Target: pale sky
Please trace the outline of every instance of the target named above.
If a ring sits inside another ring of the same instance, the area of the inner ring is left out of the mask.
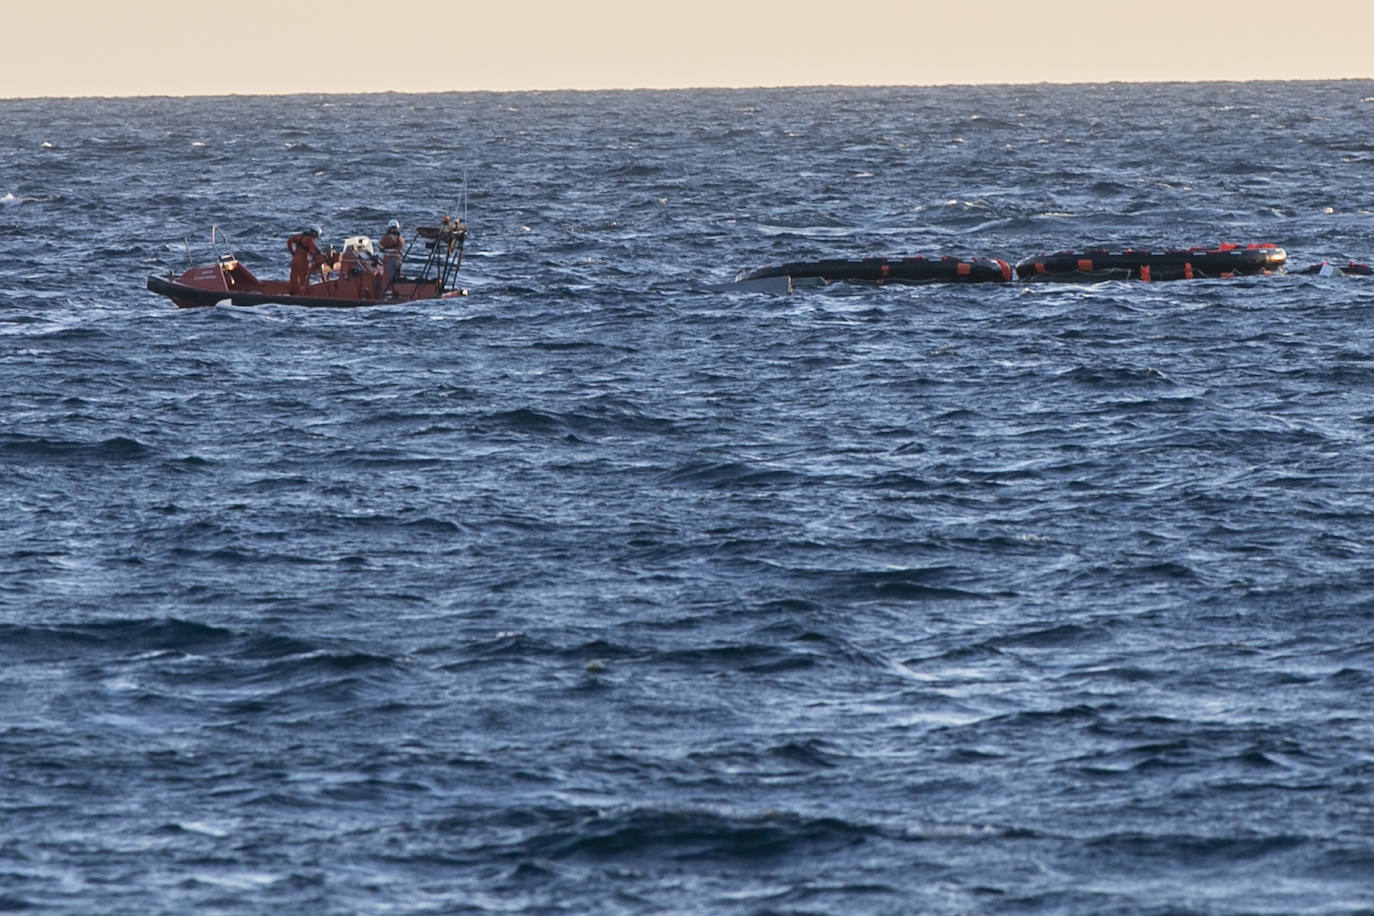
[[[1374,78],[1374,4],[1367,0],[1317,0],[1313,2],[1178,0],[1095,3],[1048,0],[957,2],[805,0],[693,0],[681,4],[653,0],[416,0],[296,2],[292,0],[149,0],[72,4],[48,0],[0,0],[0,97],[81,96],[728,86],[844,85]]]

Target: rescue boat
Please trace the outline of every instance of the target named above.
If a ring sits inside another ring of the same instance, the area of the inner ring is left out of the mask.
[[[192,266],[178,276],[169,271],[166,276],[149,275],[146,289],[170,299],[180,308],[221,305],[250,306],[280,304],[310,307],[346,308],[454,298],[466,295],[466,291],[452,286],[461,263],[467,232],[464,222],[445,217],[440,225],[417,228],[417,240],[406,246],[396,270],[388,270],[367,235],[345,238],[341,251],[331,250],[322,263],[313,269],[307,283],[293,294],[288,280],[261,280],[233,254],[228,237],[218,226],[212,227],[211,244],[215,261]]]
[[[840,282],[866,283],[879,285],[894,284],[1009,282],[1012,278],[1012,269],[1008,262],[997,258],[980,257],[962,258],[947,256],[932,259],[917,255],[893,260],[882,257],[791,262],[740,272],[735,279],[735,283],[751,283],[785,277],[792,285],[803,285],[807,282],[818,285]]]
[[[1105,280],[1140,280],[1146,282],[1201,278],[1226,278],[1240,276],[1265,275],[1282,270],[1286,259],[1286,251],[1271,243],[1243,245],[1223,244],[1213,247],[1198,247],[1157,251],[1130,248],[1118,250],[1099,249],[1069,250],[1026,257],[1016,263],[1017,278],[1029,281],[1095,282]]]

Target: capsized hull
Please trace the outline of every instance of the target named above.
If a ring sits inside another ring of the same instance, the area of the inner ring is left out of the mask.
[[[1264,275],[1282,270],[1286,260],[1286,252],[1275,245],[1267,243],[1241,246],[1226,244],[1211,248],[1201,247],[1155,251],[1144,249],[1101,249],[1070,250],[1030,256],[1017,262],[1016,273],[1020,279],[1030,281],[1091,282],[1106,280],[1139,280],[1145,282]]]
[[[1351,261],[1345,264],[1333,264],[1326,261],[1298,270],[1290,270],[1289,273],[1300,275],[1315,275],[1325,277],[1360,276],[1374,276],[1374,269],[1368,264]]]
[[[896,259],[879,257],[859,259],[825,259],[814,261],[791,262],[743,272],[736,277],[736,282],[747,282],[777,277],[786,277],[792,280],[814,280],[826,283],[845,282],[879,284],[904,284],[1010,282],[1013,271],[1007,262],[996,258],[977,257],[973,258],[912,256]]]

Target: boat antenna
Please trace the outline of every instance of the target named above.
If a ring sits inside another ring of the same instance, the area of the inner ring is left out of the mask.
[[[465,225],[467,222],[468,212],[468,169],[464,163],[462,185],[462,200],[461,204],[462,220]]]

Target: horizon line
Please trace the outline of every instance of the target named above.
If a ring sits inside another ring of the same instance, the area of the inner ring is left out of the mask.
[[[1374,76],[1291,77],[1265,77],[1198,79],[1107,79],[965,82],[898,83],[809,83],[787,84],[664,86],[630,86],[445,89],[388,89],[341,92],[333,90],[198,91],[178,92],[133,91],[104,94],[0,95],[0,101],[56,101],[132,99],[290,97],[297,96],[346,96],[484,94],[522,94],[555,93],[586,94],[604,92],[685,92],[718,91],[724,92],[797,89],[868,89],[1075,86],[1148,85],[1210,85],[1268,83],[1374,82]]]

